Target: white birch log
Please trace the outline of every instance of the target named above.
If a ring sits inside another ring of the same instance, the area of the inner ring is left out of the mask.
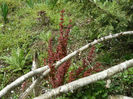
[[[103,37],[99,39],[92,41],[94,42],[88,43],[88,44],[73,52],[68,55],[59,61],[56,62],[55,66],[56,68],[66,61],[68,60],[79,53],[87,49],[91,46],[101,42],[104,41],[115,38],[121,36],[128,35],[132,35],[133,33],[133,31],[126,31],[128,32],[123,32],[115,34],[111,34],[108,36]],[[0,91],[0,98],[10,91],[11,91],[12,88],[14,88],[22,83],[27,79],[31,77],[40,73],[44,72],[42,76],[39,78],[38,79],[42,78],[42,77],[47,75],[50,71],[49,67],[47,66],[49,65],[42,67],[28,73],[20,77],[16,80],[10,84],[5,87],[5,88]],[[37,82],[38,84],[39,79]]]
[[[54,96],[59,95],[61,93],[67,93],[67,92],[75,90],[88,84],[93,83],[99,80],[102,80],[111,76],[126,69],[130,67],[133,67],[133,59],[131,59],[131,60],[123,62],[123,63],[116,65],[108,69],[98,73],[91,75],[87,77],[82,78],[78,80],[72,82],[59,87],[48,92],[38,97],[34,98],[35,99],[47,99],[51,98],[50,99]]]
[[[133,98],[121,95],[111,95],[107,98],[110,99],[133,99]]]

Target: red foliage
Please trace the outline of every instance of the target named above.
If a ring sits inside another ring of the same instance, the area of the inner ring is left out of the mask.
[[[60,35],[58,39],[58,43],[56,49],[56,51],[53,51],[52,38],[49,40],[48,53],[48,57],[47,61],[50,69],[51,71],[49,75],[49,81],[52,85],[53,88],[55,88],[59,86],[64,84],[64,79],[66,72],[67,74],[68,68],[69,68],[71,63],[70,64],[70,60],[67,61],[61,65],[60,65],[58,69],[57,70],[53,64],[57,61],[58,61],[66,56],[67,56],[67,49],[68,39],[70,31],[71,25],[72,20],[69,21],[69,26],[68,24],[67,29],[64,29],[65,26],[63,25],[64,21],[64,12],[66,11],[62,10],[61,13],[60,24],[59,22],[60,30],[59,28],[60,32]],[[88,55],[87,59],[83,59],[82,62],[83,65],[78,68],[78,69],[74,71],[74,70],[69,73],[69,82],[70,82],[78,78],[79,78],[91,75],[93,73],[101,71],[101,64],[97,62],[94,62],[94,58],[95,48],[94,45],[90,50],[89,54]],[[46,59],[44,59],[44,64],[46,64]],[[92,67],[89,67],[90,66]]]
[[[71,24],[70,26],[71,21],[70,19],[69,26],[68,24],[66,31],[64,28],[64,24],[63,26],[64,20],[64,12],[66,11],[62,10],[61,13],[60,17],[61,15],[60,21],[61,21],[59,25],[60,27],[60,35],[58,39],[58,44],[55,52],[53,51],[52,40],[52,39],[49,40],[48,53],[48,64],[51,70],[49,77],[50,79],[50,83],[51,83],[53,88],[55,88],[63,84],[64,82],[64,77],[67,72],[70,65],[70,60],[69,60],[64,63],[56,70],[54,65],[53,64],[57,61],[61,59],[66,56],[67,56],[67,43],[70,30],[71,26]]]
[[[80,66],[77,70],[73,71],[72,70],[69,74],[69,78],[68,82],[72,82],[74,80],[78,78],[85,77],[91,75],[93,73],[98,72],[102,70],[102,67],[100,63],[99,62],[95,62],[94,59],[95,47],[93,46],[90,50],[90,51],[88,55],[87,59],[83,59],[82,62],[82,66]],[[89,67],[90,66],[92,67]]]

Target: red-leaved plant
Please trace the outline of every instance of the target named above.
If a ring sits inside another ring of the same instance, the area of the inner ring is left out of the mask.
[[[55,69],[55,66],[53,64],[57,61],[58,61],[64,57],[67,56],[67,46],[68,42],[67,44],[69,33],[70,33],[71,23],[71,19],[69,22],[69,26],[68,24],[67,29],[64,29],[65,25],[63,24],[64,22],[64,12],[66,11],[62,10],[61,13],[60,17],[61,15],[60,21],[61,21],[59,25],[60,27],[60,35],[58,39],[58,43],[55,53],[53,50],[52,41],[52,37],[49,41],[48,52],[48,64],[50,68],[51,71],[49,76],[50,80],[50,84],[51,83],[53,88],[55,88],[63,84],[64,82],[64,77],[67,72],[70,65],[70,60],[69,60],[64,63],[57,69]]]
[[[95,48],[96,47],[92,46],[89,53],[88,52],[88,56],[87,59],[83,59],[82,62],[82,66],[78,67],[78,69],[74,71],[74,70],[69,73],[69,78],[68,82],[72,82],[74,80],[79,78],[88,76],[92,74],[93,73],[101,71],[103,67],[102,66],[99,62],[95,62],[95,58],[94,60],[95,54],[94,56],[95,52]]]
[[[65,62],[62,65],[61,64],[57,70],[53,64],[55,63],[55,62],[60,60],[66,56],[67,56],[67,49],[68,39],[70,31],[71,25],[72,20],[70,20],[66,30],[64,27],[67,27],[63,24],[64,22],[64,12],[66,11],[62,10],[61,12],[60,25],[59,23],[60,29],[60,35],[58,39],[58,43],[56,49],[56,51],[53,51],[53,47],[52,43],[53,39],[52,38],[49,40],[48,53],[48,59],[44,59],[44,64],[46,64],[46,60],[47,60],[50,70],[51,70],[49,76],[49,81],[51,84],[53,88],[55,88],[64,84],[65,73],[66,75],[70,66],[71,65],[70,60],[69,60]],[[83,66],[79,67],[76,71],[71,71],[69,75],[69,79],[68,82],[70,82],[78,78],[79,78],[83,77],[88,76],[94,72],[97,72],[101,70],[100,67],[101,64],[95,62],[94,66],[90,68],[88,66],[94,62],[93,60],[94,56],[95,47],[92,47],[88,55],[87,59],[83,59]]]

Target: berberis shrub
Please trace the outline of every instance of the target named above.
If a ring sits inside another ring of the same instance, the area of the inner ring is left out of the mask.
[[[57,70],[53,64],[55,63],[55,62],[60,60],[66,56],[67,56],[68,52],[67,49],[69,33],[70,33],[70,30],[72,26],[71,24],[72,20],[70,20],[68,25],[66,26],[62,23],[64,23],[64,12],[66,11],[62,10],[61,12],[60,25],[59,23],[60,29],[60,34],[58,39],[58,43],[56,49],[54,49],[53,42],[54,41],[52,37],[49,41],[48,50],[48,58],[46,59],[44,59],[44,64],[48,63],[50,70],[51,70],[49,76],[49,81],[53,88],[55,88],[62,85],[66,82],[65,79],[65,75],[66,75],[71,64],[70,59],[62,64],[60,65],[58,69]],[[82,65],[84,66],[79,67],[77,70],[69,72],[69,77],[67,78],[69,78],[67,82],[70,82],[79,78],[83,77],[88,76],[93,73],[101,71],[101,64],[97,62],[94,62],[94,59],[95,47],[93,46],[90,51],[88,55],[87,59],[83,59],[83,63]]]
[[[68,42],[67,44],[69,33],[70,33],[71,23],[71,19],[68,26],[67,25],[67,29],[64,29],[65,25],[63,25],[64,21],[64,12],[66,11],[62,10],[61,13],[60,17],[61,15],[60,21],[61,21],[59,25],[60,27],[60,35],[58,39],[58,44],[55,52],[53,51],[52,38],[49,40],[48,55],[48,59],[47,59],[49,67],[50,67],[51,71],[49,76],[49,80],[52,85],[53,88],[54,86],[54,88],[59,86],[63,84],[64,82],[64,77],[67,72],[70,65],[70,60],[69,60],[64,63],[56,70],[54,65],[53,64],[57,61],[58,61],[64,57],[67,56],[67,46]]]

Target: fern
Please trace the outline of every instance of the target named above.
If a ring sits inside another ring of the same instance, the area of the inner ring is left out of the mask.
[[[19,48],[15,49],[13,49],[10,56],[6,56],[0,57],[0,59],[6,60],[5,61],[5,63],[9,64],[8,70],[9,69],[14,71],[12,72],[16,72],[23,69],[25,65],[27,58],[28,60],[29,55],[28,53],[25,57],[25,54],[23,50]]]

